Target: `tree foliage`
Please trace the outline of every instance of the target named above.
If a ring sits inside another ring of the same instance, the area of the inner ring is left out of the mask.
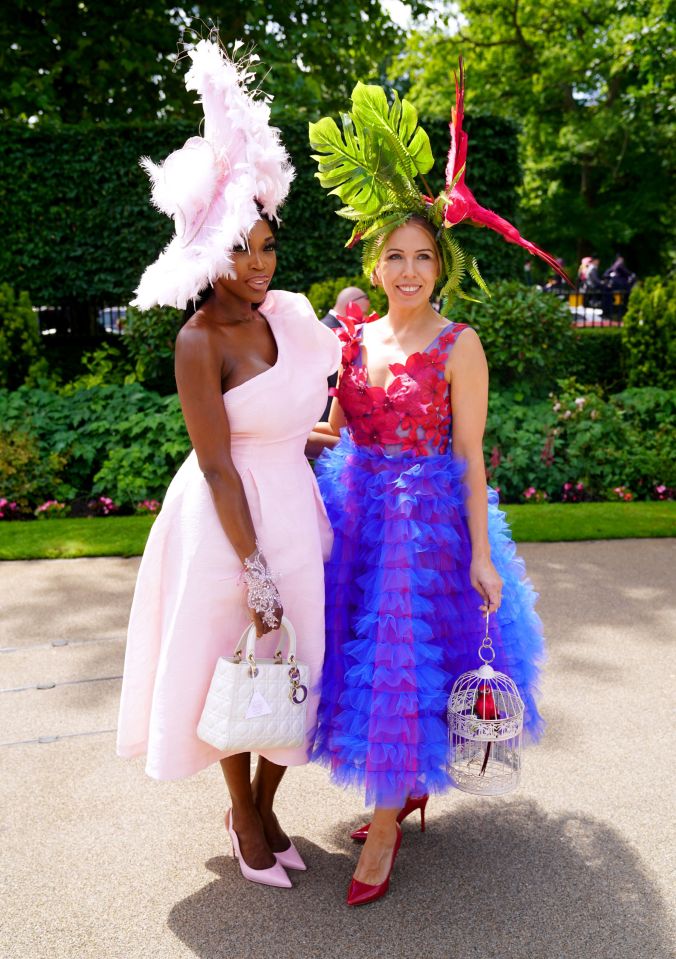
[[[177,67],[177,42],[185,29],[186,42],[208,34],[210,25],[217,25],[223,44],[230,49],[236,39],[253,43],[269,71],[264,82],[265,90],[275,96],[273,111],[278,116],[316,116],[320,110],[338,108],[348,96],[356,79],[380,79],[391,50],[401,39],[401,32],[376,0],[345,0],[335,5],[313,0],[241,0],[176,8],[162,0],[144,0],[141,4],[126,0],[96,4],[91,0],[16,0],[13,15],[0,19],[0,117],[7,119],[35,119],[69,123],[189,116],[191,99],[183,87],[184,64]],[[406,0],[414,15],[428,7],[424,0]]]
[[[447,115],[450,73],[461,50],[467,65],[467,103],[470,116],[486,110],[521,123],[520,154],[525,177],[521,193],[521,223],[527,235],[571,260],[593,250],[608,259],[619,247],[628,253],[635,269],[653,269],[673,237],[670,209],[669,162],[673,139],[674,74],[673,69],[674,21],[669,12],[669,0],[573,0],[557,6],[542,0],[462,0],[453,10],[446,4],[445,28],[413,32],[404,55],[392,68],[402,87],[411,86],[407,94],[424,114]],[[472,170],[472,145],[470,141],[467,180],[481,200],[481,182]]]

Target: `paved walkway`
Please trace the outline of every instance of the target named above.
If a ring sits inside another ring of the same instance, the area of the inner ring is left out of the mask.
[[[181,783],[158,784],[145,777],[141,762],[120,761],[112,753],[126,619],[138,560],[107,559],[0,564],[0,649],[0,726],[0,742],[0,758],[0,958],[8,959],[160,959],[380,959],[665,959],[673,955],[669,873],[673,860],[673,717],[666,715],[675,695],[668,645],[675,632],[674,541],[640,541],[528,545],[521,549],[538,589],[551,651],[542,704],[549,726],[543,745],[528,753],[523,787],[510,798],[483,800],[457,794],[431,801],[425,835],[408,821],[390,895],[375,906],[349,911],[342,901],[358,852],[347,834],[363,817],[359,798],[331,787],[323,770],[311,766],[290,772],[280,791],[279,816],[310,865],[308,873],[294,874],[291,892],[258,887],[241,881],[221,823],[226,796],[217,767]]]

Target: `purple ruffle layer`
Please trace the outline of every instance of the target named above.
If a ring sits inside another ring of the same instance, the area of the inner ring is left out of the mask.
[[[326,570],[327,646],[314,759],[328,765],[336,783],[364,788],[368,805],[401,806],[408,795],[445,790],[453,785],[447,771],[448,737],[445,712],[451,688],[459,673],[479,667],[478,650],[485,630],[479,597],[468,581],[471,551],[466,521],[463,465],[449,456],[388,455],[368,447],[355,446],[345,431],[338,446],[319,457],[317,476],[336,539]],[[534,607],[537,598],[518,556],[495,491],[489,489],[489,535],[492,559],[504,581],[503,601],[492,628],[496,669],[506,672],[517,684],[525,703],[525,732],[534,740],[543,728],[535,703],[538,666],[543,654],[542,627]]]

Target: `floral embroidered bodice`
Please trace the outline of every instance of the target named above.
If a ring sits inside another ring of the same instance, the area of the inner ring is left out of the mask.
[[[368,383],[368,371],[363,362],[361,346],[363,327],[347,321],[347,328],[337,332],[343,345],[342,374],[338,388],[330,392],[338,397],[352,439],[356,445],[378,447],[388,454],[405,453],[422,456],[447,453],[450,447],[452,417],[449,390],[444,374],[449,353],[466,324],[450,323],[424,350],[411,354],[404,363],[394,363],[389,367],[395,379],[386,387],[373,386]]]

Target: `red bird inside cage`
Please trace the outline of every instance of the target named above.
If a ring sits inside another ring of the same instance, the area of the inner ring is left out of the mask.
[[[483,720],[495,720],[500,718],[500,714],[495,703],[492,687],[486,682],[482,682],[478,687],[473,708],[473,714]],[[479,775],[484,775],[489,761],[491,748],[490,741],[487,745],[481,770]]]

